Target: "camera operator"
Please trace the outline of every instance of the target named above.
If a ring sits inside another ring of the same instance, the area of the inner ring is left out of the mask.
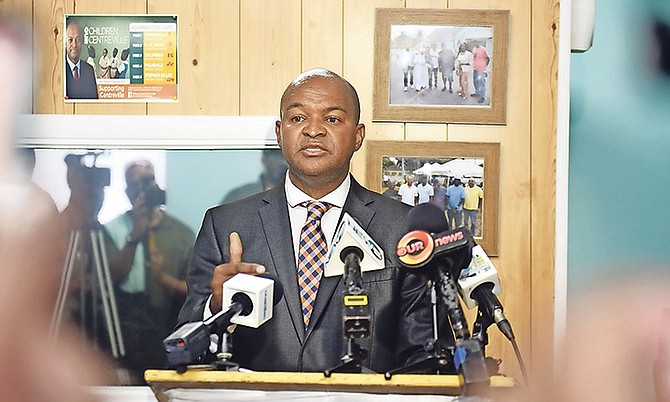
[[[194,232],[184,224],[167,213],[164,207],[166,193],[155,184],[154,167],[149,161],[135,161],[128,164],[125,171],[126,193],[132,205],[132,209],[124,213],[105,225],[105,229],[116,246],[108,250],[110,269],[114,281],[117,285],[117,301],[125,345],[126,356],[121,363],[129,370],[132,383],[143,384],[143,371],[148,368],[165,368],[165,360],[162,340],[176,326],[176,318],[187,291],[185,277],[192,252]]]

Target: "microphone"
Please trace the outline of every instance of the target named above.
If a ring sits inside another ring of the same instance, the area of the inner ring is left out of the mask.
[[[325,277],[340,276],[345,274],[345,269],[344,258],[340,255],[349,247],[355,247],[362,253],[360,259],[360,271],[364,272],[382,269],[385,267],[383,250],[359,224],[345,211],[335,233],[332,244],[327,254],[326,259],[327,262],[323,273]]]
[[[458,280],[459,292],[467,307],[471,309],[476,305],[480,306],[494,321],[502,333],[511,341],[515,338],[511,325],[504,314],[503,307],[497,296],[502,292],[499,277],[495,267],[481,246],[477,245],[472,250],[472,259],[468,267],[461,271]]]
[[[431,234],[419,229],[423,225],[433,231],[448,227],[443,213],[439,207],[431,208],[429,204],[420,204],[412,209],[407,217],[414,217],[407,227],[416,229],[403,237],[398,243],[397,254],[401,264],[407,268],[423,270],[436,258],[444,258],[447,266],[453,269],[458,277],[458,291],[469,310],[478,304],[492,318],[502,333],[511,341],[514,337],[511,325],[504,314],[502,305],[496,295],[502,292],[497,271],[482,247],[476,244],[468,230],[464,228],[459,228]],[[452,285],[446,282],[439,284],[443,287]]]
[[[468,263],[473,245],[473,240],[466,228],[450,229],[444,212],[434,204],[424,203],[414,207],[408,215],[408,227],[411,231],[398,241],[396,253],[401,265],[417,272],[437,274],[437,281],[439,292],[453,331],[455,340],[455,347],[453,358],[456,369],[462,372],[466,387],[470,387],[489,383],[489,376],[484,357],[482,346],[477,340],[472,338],[465,318],[458,294],[454,270],[462,270]]]
[[[266,277],[239,273],[224,283],[223,288],[222,309],[229,309],[241,304],[245,308],[240,313],[231,317],[230,323],[253,328],[257,328],[272,317],[272,309],[274,297],[273,290],[274,284],[279,282]]]
[[[283,296],[283,288],[280,282],[268,273],[256,276],[239,273],[224,283],[223,288],[223,294],[224,306],[221,311],[213,315],[204,321],[187,323],[183,325],[166,338],[163,342],[169,366],[176,368],[179,373],[184,372],[187,365],[194,361],[209,348],[211,333],[222,333],[230,324],[237,324],[256,328],[271,318],[272,314],[271,306],[278,303]]]
[[[449,225],[440,207],[430,203],[425,203],[414,206],[408,215],[408,227],[410,231],[399,240],[396,253],[400,263],[404,268],[423,270],[437,257],[444,259],[448,266],[460,268],[467,265],[474,242],[467,229],[463,227],[449,230]]]
[[[467,229],[461,228],[449,230],[449,225],[443,211],[437,205],[425,203],[414,206],[408,215],[408,227],[411,231],[402,237],[398,243],[396,252],[400,265],[421,274],[430,274],[437,277],[436,282],[457,342],[469,338],[470,334],[458,296],[457,286],[451,267],[463,265],[463,255],[469,255],[472,241]],[[429,229],[432,233],[425,231]]]
[[[340,254],[340,258],[344,265],[345,271],[344,276],[344,280],[346,288],[343,298],[343,304],[345,309],[343,318],[344,328],[344,335],[346,339],[360,338],[364,338],[369,335],[371,318],[368,302],[368,296],[362,285],[361,261],[364,259],[364,252],[357,246],[346,246]]]

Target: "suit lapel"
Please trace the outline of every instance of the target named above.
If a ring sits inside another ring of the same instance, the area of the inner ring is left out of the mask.
[[[259,209],[260,218],[273,263],[273,267],[268,267],[271,273],[277,276],[284,289],[284,296],[281,302],[286,305],[297,336],[302,344],[304,341],[305,335],[297,281],[297,274],[288,210],[284,186],[278,185],[266,193],[264,200],[266,204]]]
[[[340,221],[344,212],[349,213],[366,231],[375,213],[376,212],[367,206],[373,201],[368,198],[365,190],[355,180],[352,175],[350,190],[344,205]],[[334,298],[334,293],[343,277],[341,276],[327,277],[323,276],[319,286],[315,306],[310,320],[310,324],[306,335],[309,337],[313,327],[318,321],[330,302]]]

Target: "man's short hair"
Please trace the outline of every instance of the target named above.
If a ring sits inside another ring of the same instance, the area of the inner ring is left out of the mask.
[[[132,169],[136,167],[150,168],[154,171],[154,167],[152,163],[148,160],[136,160],[128,163],[125,168],[125,176],[126,182],[127,182],[129,178],[129,174]]]

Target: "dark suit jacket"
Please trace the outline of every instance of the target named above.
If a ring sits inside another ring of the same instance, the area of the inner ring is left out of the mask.
[[[80,59],[80,70],[79,74],[80,78],[77,82],[74,78],[73,73],[68,62],[65,60],[66,68],[66,91],[65,95],[70,99],[98,99],[97,87],[94,70],[91,65]]]
[[[284,288],[284,298],[274,307],[272,319],[256,329],[238,326],[233,335],[233,360],[245,368],[270,371],[321,371],[335,366],[345,354],[344,344],[342,295],[345,287],[341,277],[323,277],[308,330],[304,331],[298,290],[296,266],[284,185],[279,185],[270,190],[233,203],[216,207],[207,211],[195,244],[194,254],[188,276],[189,295],[179,315],[179,322],[201,321],[205,303],[211,293],[210,285],[213,267],[229,260],[229,232],[238,231],[243,248],[243,261],[259,263],[265,266],[268,272],[277,276]],[[432,337],[430,301],[422,281],[414,275],[406,273],[397,266],[395,252],[397,242],[406,231],[406,217],[409,207],[401,203],[365,189],[352,178],[351,187],[343,209],[356,219],[385,252],[386,268],[363,273],[363,286],[369,294],[372,321],[371,336],[357,342],[370,353],[363,365],[377,372],[385,372],[403,364],[410,358],[422,354],[424,343]]]

